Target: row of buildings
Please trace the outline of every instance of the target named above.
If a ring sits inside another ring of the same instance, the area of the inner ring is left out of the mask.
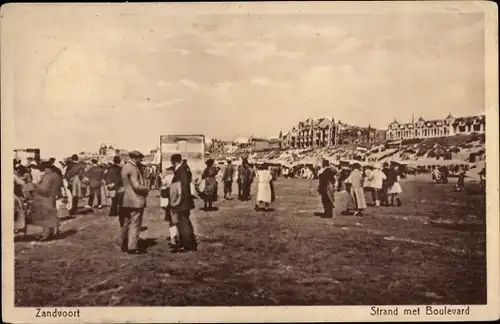
[[[281,132],[278,138],[268,139],[252,137],[235,141],[226,141],[214,140],[209,150],[213,152],[227,153],[242,152],[251,152],[282,149],[301,149],[329,147],[339,145],[353,144],[380,143],[412,139],[419,139],[478,133],[485,133],[485,116],[481,115],[462,117],[456,117],[450,114],[445,119],[425,120],[421,117],[416,122],[413,118],[411,123],[400,123],[395,120],[389,124],[386,130],[375,129],[369,125],[365,127],[354,126],[346,124],[333,118],[324,117],[316,119],[309,118],[300,122],[289,131],[285,133]]]
[[[361,127],[349,125],[335,120],[334,118],[322,117],[324,118],[314,119],[310,118],[304,121],[300,122],[288,132],[284,134],[280,133],[280,137],[281,147],[287,149],[318,148],[346,144],[355,144],[381,142],[385,139],[385,132],[371,127]]]
[[[456,117],[451,114],[449,114],[445,119],[425,120],[421,117],[416,121],[412,120],[412,123],[400,123],[395,120],[389,124],[386,135],[387,140],[396,140],[426,138],[450,136],[464,134],[481,133],[485,133],[485,116],[481,115],[462,117]]]
[[[366,127],[360,127],[345,124],[332,118],[325,117],[317,119],[310,119],[300,122],[284,135],[280,132],[280,147],[286,149],[318,148],[338,145],[351,144],[374,143],[381,143],[385,141],[389,141],[411,139],[419,139],[471,134],[475,133],[480,134],[485,134],[485,118],[484,114],[475,116],[457,117],[449,114],[445,119],[425,120],[421,117],[416,121],[412,118],[412,123],[399,123],[396,120],[389,124],[387,130],[380,130],[373,128],[369,125]]]

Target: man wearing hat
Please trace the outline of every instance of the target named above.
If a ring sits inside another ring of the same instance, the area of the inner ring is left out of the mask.
[[[336,171],[331,167],[329,162],[327,159],[323,159],[322,164],[322,168],[320,171],[318,176],[319,180],[318,188],[318,192],[321,198],[322,203],[324,210],[323,218],[334,218],[335,198],[335,193]]]
[[[223,174],[224,194],[224,198],[228,200],[232,200],[232,188],[234,173],[235,172],[234,167],[232,164],[232,161],[228,158],[226,167]]]
[[[390,172],[389,165],[386,161],[385,163],[384,161],[382,170],[383,174],[384,172],[385,178],[383,181],[381,192],[381,202],[382,206],[388,206],[389,204],[389,200],[388,193],[389,187],[393,184],[389,183],[389,174]]]
[[[94,198],[97,197],[97,204],[98,204],[97,208],[102,210],[102,200],[101,189],[103,182],[105,171],[105,169],[99,164],[97,159],[91,159],[92,167],[88,170],[87,175],[89,182],[89,197],[88,204],[87,208],[91,209],[93,206]]]
[[[71,204],[70,215],[77,213],[79,198],[83,195],[82,188],[82,180],[85,174],[84,165],[79,162],[78,154],[73,154],[68,162],[66,169],[65,178],[67,179],[71,192],[72,200]]]
[[[195,207],[191,192],[190,177],[187,170],[182,164],[182,156],[179,154],[173,154],[171,157],[171,162],[174,169],[174,174],[169,189],[169,208],[171,212],[171,226],[175,225],[177,228],[179,236],[179,243],[171,246],[174,252],[180,252],[193,251],[197,250],[197,243],[192,224],[190,220],[190,211]]]
[[[111,198],[111,208],[110,206],[109,216],[115,216],[119,215],[119,210],[123,196],[123,185],[121,177],[121,160],[119,156],[115,156],[113,159],[113,163],[108,169],[105,179]],[[123,227],[123,219],[120,219],[120,226]]]
[[[238,196],[239,200],[246,201],[249,199],[250,194],[250,190],[253,179],[254,171],[250,167],[247,158],[243,158],[241,164],[238,169],[238,177],[237,181],[238,185]]]
[[[146,205],[146,198],[149,192],[149,188],[146,184],[139,168],[144,155],[136,150],[129,153],[130,160],[121,168],[121,178],[124,190],[122,204],[119,213],[123,220],[121,239],[121,250],[130,254],[142,254],[146,252],[139,249],[138,243],[144,209]]]

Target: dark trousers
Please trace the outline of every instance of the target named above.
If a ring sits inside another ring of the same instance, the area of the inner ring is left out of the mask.
[[[380,194],[381,201],[382,205],[388,206],[387,205],[389,204],[389,200],[388,193],[389,185],[387,184],[383,184]]]
[[[190,250],[196,249],[197,245],[193,227],[190,218],[190,211],[177,211],[171,210],[172,221],[177,227],[179,235],[179,242],[182,248]]]
[[[72,207],[70,211],[68,211],[72,214],[76,213],[78,209],[78,207],[79,197],[72,197]]]
[[[238,195],[239,199],[245,201],[249,199],[250,193],[251,184],[243,183],[238,183]]]
[[[122,250],[136,250],[140,247],[138,245],[140,230],[141,230],[143,214],[144,208],[135,208],[121,207],[120,210],[120,215],[123,219],[123,223],[121,235],[121,244]]]
[[[232,181],[224,181],[224,197],[231,197],[232,191]]]
[[[323,217],[326,218],[332,218],[333,216],[333,210],[334,206],[328,195],[329,194],[323,193],[325,194],[321,194],[321,199],[324,210],[324,214]]]
[[[117,193],[119,192],[116,192],[115,197],[113,197],[111,201],[111,205],[109,213],[109,216],[115,216],[119,215],[119,211],[123,198],[123,192]]]
[[[238,199],[242,200],[240,199],[242,199],[243,186],[242,184],[238,182]]]
[[[94,197],[97,196],[97,200],[99,207],[102,203],[102,198],[101,191],[101,187],[90,187],[88,205],[92,207],[93,207]]]

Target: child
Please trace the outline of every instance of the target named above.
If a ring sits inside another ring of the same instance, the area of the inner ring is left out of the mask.
[[[458,181],[456,187],[456,191],[460,191],[459,192],[464,190],[465,182],[465,180],[466,174],[464,169],[460,169],[460,172],[458,176]]]

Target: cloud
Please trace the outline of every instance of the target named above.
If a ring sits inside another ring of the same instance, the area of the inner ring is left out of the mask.
[[[274,54],[279,57],[284,57],[290,59],[296,59],[301,58],[306,55],[304,54],[306,53],[299,51],[281,51]]]
[[[168,83],[162,80],[160,80],[157,82],[157,86],[159,87],[166,88],[172,86],[172,83],[170,83],[172,82]]]
[[[359,40],[355,38],[347,38],[342,42],[338,43],[335,48],[329,51],[330,54],[341,54],[350,53],[358,49],[362,46],[362,42]]]
[[[268,79],[263,77],[256,77],[258,78],[253,78],[251,81],[252,84],[261,85],[259,86],[264,86],[264,87],[269,85],[270,83]]]
[[[179,103],[185,101],[185,99],[183,98],[176,98],[174,99],[161,102],[157,102],[154,106],[156,108],[161,108],[178,104]]]
[[[170,51],[177,53],[178,53],[182,55],[187,55],[192,52],[189,51],[189,50],[177,48],[175,48]]]
[[[198,86],[196,83],[190,80],[184,79],[183,79],[179,82],[183,85],[189,88],[194,90],[198,90],[199,87]]]

